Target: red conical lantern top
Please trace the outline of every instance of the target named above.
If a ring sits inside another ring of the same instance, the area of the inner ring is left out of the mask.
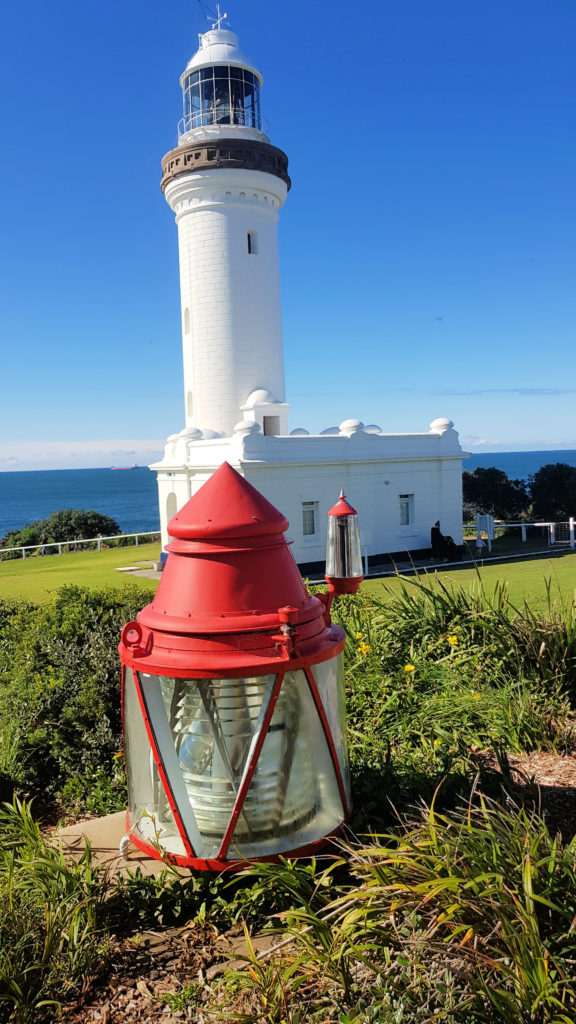
[[[356,510],[348,503],[343,490],[341,490],[338,502],[329,510],[328,515],[332,516],[357,515]]]
[[[219,538],[245,538],[282,533],[288,528],[288,519],[225,461],[195,495],[168,523],[168,532],[171,537],[189,540],[213,540]]]
[[[284,535],[289,521],[228,463],[224,463],[171,520],[167,528],[173,539],[166,549],[170,552],[154,600],[139,613],[133,634],[125,633],[122,657],[146,671],[177,675],[194,666],[195,673],[231,675],[240,668],[259,671],[279,660],[296,658],[326,649],[326,657],[341,643],[340,632],[325,623],[326,603],[308,593]]]

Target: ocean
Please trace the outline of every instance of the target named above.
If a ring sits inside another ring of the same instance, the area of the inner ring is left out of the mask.
[[[576,449],[574,450],[528,451],[473,454],[463,462],[464,470],[473,471],[477,468],[488,468],[493,467],[503,470],[512,479],[527,480],[529,476],[536,473],[542,466],[553,463],[565,463],[576,468]]]
[[[158,491],[156,474],[144,466],[125,470],[97,469],[83,469],[0,472],[0,539],[9,530],[18,529],[29,522],[46,518],[55,511],[74,508],[91,509],[110,516],[116,520],[122,532],[129,533],[159,529]]]
[[[159,529],[159,518],[156,475],[144,466],[130,469],[113,471],[109,469],[61,470],[0,472],[0,539],[10,530],[20,528],[26,523],[48,517],[51,513],[64,508],[76,508],[91,509],[109,515],[117,521],[122,531],[128,533]],[[558,451],[508,452],[473,454],[463,462],[465,469],[472,471],[478,467],[495,467],[502,470],[512,479],[525,479],[547,463],[565,462],[576,467],[576,450]]]

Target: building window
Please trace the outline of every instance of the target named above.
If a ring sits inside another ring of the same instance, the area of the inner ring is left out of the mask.
[[[316,529],[318,510],[318,502],[310,501],[302,502],[302,531],[304,537],[311,537],[316,535]]]
[[[184,311],[184,333],[189,335],[190,331],[190,313],[188,308],[186,307]]]
[[[280,432],[280,416],[263,416],[263,435],[269,435],[278,436]]]
[[[414,519],[414,494],[399,494],[400,518],[400,526],[404,527],[413,525]]]
[[[258,249],[257,246],[257,237],[256,232],[250,230],[247,234],[247,246],[249,254],[257,254]]]

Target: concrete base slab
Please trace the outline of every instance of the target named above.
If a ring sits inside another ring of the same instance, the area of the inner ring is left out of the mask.
[[[65,855],[78,859],[83,853],[86,839],[91,845],[94,865],[104,867],[113,875],[126,875],[128,870],[133,871],[139,867],[145,876],[157,875],[168,867],[164,862],[148,857],[131,843],[126,847],[125,856],[121,856],[119,850],[120,842],[126,834],[126,811],[78,822],[72,825],[62,827],[55,832],[54,837],[56,841],[61,842]],[[186,869],[178,868],[178,874],[183,875],[191,874]]]

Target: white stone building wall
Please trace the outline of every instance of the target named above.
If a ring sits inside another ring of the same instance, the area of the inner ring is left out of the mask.
[[[185,503],[225,459],[287,516],[291,524],[287,535],[293,540],[293,552],[298,564],[325,560],[327,511],[336,503],[341,487],[358,512],[362,544],[369,555],[427,549],[430,545],[430,529],[438,518],[443,532],[459,544],[462,540],[462,503],[461,474],[463,453],[459,446],[457,433],[443,421],[437,422],[444,425],[426,433],[407,435],[368,434],[360,430],[348,435],[264,437],[258,432],[215,440],[189,441],[183,432],[168,441],[164,461],[157,465],[164,544],[169,540],[166,529],[170,510]],[[303,502],[314,502],[316,532],[310,537],[303,534]],[[410,495],[411,521],[406,527],[400,523],[400,495]]]

